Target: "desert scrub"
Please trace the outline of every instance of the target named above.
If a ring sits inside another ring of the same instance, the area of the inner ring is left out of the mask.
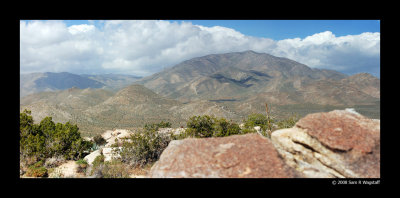
[[[42,161],[40,161],[29,167],[26,173],[26,176],[33,177],[47,177],[48,175],[48,170],[43,166],[44,162]]]
[[[162,152],[168,145],[171,139],[168,135],[164,134],[160,134],[155,131],[151,130],[146,130],[140,131],[140,130],[135,133],[131,135],[129,139],[123,141],[120,151],[121,160],[124,162],[129,164],[133,166],[137,166],[142,167],[147,164],[153,162],[157,161]]]
[[[270,135],[274,128],[274,126],[275,120],[270,117],[268,117],[265,115],[257,113],[252,113],[254,114],[250,114],[244,122],[244,126],[245,130],[243,130],[244,133],[255,132],[254,128],[255,126],[259,126],[261,129],[261,134],[266,137],[270,138]]]
[[[104,163],[104,155],[100,154],[102,155],[97,156],[92,163],[92,167],[90,171],[89,175],[92,175],[96,173],[97,174],[101,174],[101,171],[103,167]]]
[[[128,178],[129,176],[129,166],[121,161],[122,160],[115,159],[114,160],[105,162],[102,168],[101,173],[103,178]]]
[[[160,121],[162,122],[158,123],[145,124],[144,129],[148,131],[158,131],[159,128],[169,128],[171,127],[171,123],[169,122]]]
[[[299,116],[297,115],[291,115],[289,118],[281,120],[278,123],[277,121],[277,125],[278,129],[288,128],[292,128],[296,123],[299,119]]]
[[[85,171],[88,166],[88,162],[86,160],[82,159],[81,159],[77,161],[76,160],[76,164],[78,164],[78,172],[85,172]]]
[[[106,140],[99,134],[93,137],[93,139],[94,143],[99,146],[102,145],[106,144]]]

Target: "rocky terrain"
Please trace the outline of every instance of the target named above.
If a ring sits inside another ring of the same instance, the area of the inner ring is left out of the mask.
[[[176,140],[172,141],[162,154],[159,160],[151,169],[147,176],[153,178],[178,178],[185,177],[208,178],[272,178],[276,177],[283,178],[380,178],[380,121],[367,118],[351,110],[337,110],[326,113],[311,114],[299,120],[293,128],[277,130],[273,132],[270,140],[256,133],[219,138],[193,139]]]
[[[234,135],[226,137],[198,138],[187,138],[179,140],[172,140],[162,153],[158,161],[150,167],[143,170],[130,173],[129,178],[380,178],[380,120],[371,119],[361,115],[352,109],[351,109],[310,114],[302,118],[291,128],[277,130],[272,132],[271,138],[267,138],[258,133],[250,133],[242,135]],[[94,159],[98,156],[103,155],[105,161],[109,162],[120,157],[118,153],[114,152],[121,148],[121,142],[136,132],[124,129],[106,130],[102,136],[107,142],[96,150],[87,155],[84,159],[89,164],[85,172],[80,171],[79,166],[75,161],[63,161],[57,162],[58,159],[49,159],[49,164],[58,164],[49,175],[50,178],[97,178],[96,175],[88,176],[92,168]],[[157,133],[169,133],[178,134],[183,132],[185,128],[160,128]],[[259,131],[261,127],[255,127]]]

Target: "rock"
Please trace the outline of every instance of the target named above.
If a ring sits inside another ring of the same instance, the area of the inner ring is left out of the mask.
[[[87,161],[89,165],[91,165],[97,156],[101,155],[101,151],[99,150],[95,150],[97,151],[94,151],[88,155],[84,157],[84,161],[85,160]]]
[[[129,138],[132,133],[128,130],[122,129],[117,129],[113,131],[106,131],[106,132],[102,134],[102,136],[106,141],[107,143],[103,146],[106,147],[111,147],[113,144],[118,143],[122,143],[122,139],[127,138]]]
[[[320,113],[310,114],[299,120],[293,128],[278,130],[272,133],[271,140],[288,165],[302,173],[304,177],[335,177],[376,178],[380,178],[380,121],[367,118],[357,113],[347,110],[337,110],[326,113]]]
[[[104,156],[104,161],[110,161],[115,158],[119,158],[120,156],[120,155],[113,152],[113,150],[114,148],[110,148],[106,147],[108,148],[104,148],[102,149],[102,153]],[[121,147],[117,147],[117,148],[114,149],[121,149]]]
[[[243,135],[235,135],[227,137],[213,138],[189,138],[181,140],[173,140],[163,152],[160,158],[150,170],[148,177],[155,178],[180,178],[184,177],[197,178],[286,178],[298,177],[294,170],[285,164],[272,144],[270,140],[257,134],[256,133]]]
[[[113,137],[112,133],[114,132],[110,130],[108,130],[101,135],[106,141],[112,137]]]
[[[70,178],[81,178],[85,176],[81,173],[79,173],[79,168],[78,170],[79,165],[74,162],[76,161],[70,160],[56,168],[54,170],[49,176],[51,178],[57,177]]]

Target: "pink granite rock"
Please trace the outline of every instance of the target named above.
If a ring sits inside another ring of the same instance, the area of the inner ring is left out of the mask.
[[[258,134],[248,134],[244,135],[236,135],[227,137],[215,138],[190,138],[182,140],[176,140],[172,141],[162,154],[159,160],[152,168],[148,176],[154,178],[180,178],[184,177],[195,178],[288,178],[297,177],[296,173],[293,169],[286,165],[270,141],[270,140]]]

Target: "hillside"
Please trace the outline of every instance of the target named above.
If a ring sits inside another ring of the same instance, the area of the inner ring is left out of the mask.
[[[218,105],[214,102],[204,101],[199,101],[185,104],[176,100],[166,98],[157,94],[141,85],[131,85],[115,93],[104,89],[83,89],[73,88],[65,90],[32,94],[21,99],[20,104],[20,112],[26,108],[31,110],[33,118],[37,122],[48,116],[52,116],[54,121],[64,123],[68,121],[78,124],[82,133],[90,136],[101,133],[107,130],[118,128],[132,129],[138,127],[142,127],[147,123],[151,123],[163,121],[171,122],[176,127],[185,125],[187,118],[196,115],[210,115],[221,116],[233,119],[239,119],[239,115],[220,105]]]
[[[272,105],[278,113],[282,106],[290,105],[311,104],[315,107],[321,107],[321,111],[330,106],[338,108],[354,107],[358,105],[368,106],[370,112],[379,112],[379,105],[375,105],[380,102],[380,85],[378,79],[369,74],[358,74],[350,76],[333,70],[315,69],[286,58],[276,57],[268,54],[250,51],[223,54],[214,54],[196,58],[185,61],[159,73],[144,78],[136,82],[164,96],[186,102],[201,100],[210,100],[229,107],[240,114],[255,112],[264,113],[265,102]],[[299,109],[298,113],[302,116],[304,111]]]

